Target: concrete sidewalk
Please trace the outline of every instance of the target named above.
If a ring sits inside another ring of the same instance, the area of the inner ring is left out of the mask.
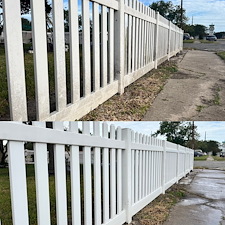
[[[171,212],[169,217],[166,222],[163,223],[163,225],[225,225],[225,176],[225,172],[217,170],[195,170],[192,174],[185,179],[181,180],[185,185],[188,194],[185,199],[176,205]],[[194,179],[190,179],[191,176]]]
[[[225,91],[224,87],[225,83],[225,62],[219,58],[216,54],[212,52],[192,50],[190,51],[186,51],[182,57],[181,55],[178,64],[178,72],[171,77],[160,93],[156,98],[153,104],[143,119],[146,121],[170,121],[193,120],[213,121],[224,120],[225,116]]]

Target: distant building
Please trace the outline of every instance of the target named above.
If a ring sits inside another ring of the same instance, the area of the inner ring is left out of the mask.
[[[209,26],[209,35],[214,35],[215,27],[216,26],[212,24],[210,25]]]

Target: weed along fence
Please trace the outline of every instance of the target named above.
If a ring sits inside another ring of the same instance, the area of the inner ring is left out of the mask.
[[[193,169],[193,150],[165,141],[157,139],[127,129],[115,128],[112,124],[109,128],[106,123],[94,122],[82,122],[82,128],[78,128],[78,122],[69,122],[69,129],[64,131],[63,122],[53,122],[53,129],[45,128],[45,122],[34,122],[30,125],[8,122],[0,122],[0,139],[9,141],[7,145],[9,157],[9,171],[13,225],[17,225],[40,224],[48,225],[56,223],[60,225],[73,224],[117,225],[131,222],[133,216],[149,203]],[[34,165],[25,165],[24,142],[33,142],[35,164],[33,175],[31,171]],[[55,175],[48,176],[48,160],[47,156],[49,143],[54,146],[54,161]],[[65,151],[70,155],[69,169],[66,174]],[[4,218],[0,218],[3,224],[12,224],[10,221],[4,223]],[[82,152],[83,156],[82,164],[79,156]],[[36,192],[36,199],[31,200],[30,196],[34,196]]]
[[[63,0],[52,0],[52,19],[54,56],[51,60],[51,54],[47,50],[45,8],[45,0],[31,1],[32,37],[33,51],[32,68],[28,68],[26,62],[27,53],[23,51],[23,47],[20,8],[20,0],[3,0],[3,8],[5,29],[4,34],[6,54],[6,62],[8,82],[8,89],[11,120],[19,121],[34,120],[70,120],[79,119],[115,94],[124,92],[124,88],[163,62],[182,50],[183,31],[148,7],[135,0],[109,0],[96,0],[92,1],[84,0],[79,1],[73,0],[68,0],[69,18],[69,52],[65,52],[65,42]],[[27,93],[35,89],[35,98],[31,99]],[[29,79],[34,80],[34,87],[27,85]],[[34,70],[31,75],[32,79],[27,76],[30,69]],[[80,15],[82,25],[78,24],[78,15]]]

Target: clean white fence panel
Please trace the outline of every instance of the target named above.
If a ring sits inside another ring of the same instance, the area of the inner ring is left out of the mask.
[[[37,201],[37,215],[38,223],[42,224],[50,224],[50,208],[47,160],[47,143],[54,144],[55,166],[56,212],[57,220],[57,224],[65,224],[70,221],[77,224],[109,224],[113,225],[131,221],[132,216],[144,207],[150,202],[193,169],[193,151],[184,147],[180,146],[145,135],[133,132],[129,129],[116,128],[112,124],[108,133],[108,125],[103,122],[102,129],[102,133],[100,133],[100,122],[93,122],[93,133],[89,122],[83,122],[82,132],[78,132],[78,122],[69,122],[69,131],[64,131],[63,122],[53,122],[53,129],[45,128],[45,123],[36,122],[32,126],[23,124],[4,122],[0,122],[0,139],[9,141],[8,147],[9,151],[9,161],[13,224],[28,224],[28,213],[26,180],[24,150],[24,142],[33,142],[35,150],[35,173]],[[66,183],[70,177],[66,178],[65,149],[69,145],[70,156],[69,158],[70,168],[71,196],[68,202],[71,202],[71,206],[72,218],[68,218],[67,207],[67,192]],[[80,159],[79,154],[83,155],[83,163]],[[80,167],[83,167],[83,173],[81,173]]]

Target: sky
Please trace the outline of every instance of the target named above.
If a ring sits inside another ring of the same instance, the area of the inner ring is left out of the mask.
[[[225,31],[225,0],[183,0],[183,7],[186,11],[186,14],[189,19],[188,23],[192,25],[192,15],[193,17],[193,24],[201,24],[207,26],[205,27],[209,27],[210,23],[215,25],[215,32]],[[154,2],[159,1],[157,0],[140,0],[146,5],[148,5]],[[171,0],[171,2],[175,5],[179,5],[181,4],[181,0]],[[167,0],[163,0],[167,2],[169,1]]]
[[[221,144],[225,139],[225,122],[221,122],[215,121],[217,122],[212,121],[208,122],[209,121],[196,121],[195,124],[197,127],[197,131],[200,135],[199,140],[205,140],[205,133],[206,135],[206,140],[213,140],[217,141]],[[148,135],[155,132],[159,129],[159,122],[155,121],[137,122],[132,122],[134,121],[128,122],[123,122],[125,121],[121,122],[106,122],[109,124],[114,124],[115,126],[119,126],[123,128],[129,128],[135,131],[135,132],[139,132]],[[165,138],[161,136],[160,139],[165,139]]]

